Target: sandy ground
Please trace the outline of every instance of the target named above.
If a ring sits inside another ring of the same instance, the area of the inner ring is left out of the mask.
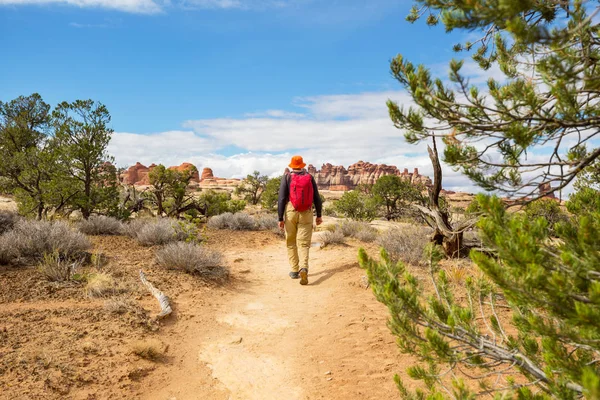
[[[393,337],[386,326],[387,311],[364,285],[364,274],[357,262],[358,242],[350,241],[348,245],[311,250],[310,285],[303,286],[288,277],[288,268],[284,242],[271,232],[208,231],[208,247],[223,251],[231,269],[231,281],[224,285],[212,284],[180,271],[165,271],[154,263],[154,248],[146,248],[125,237],[94,237],[95,250],[108,256],[108,264],[102,269],[116,278],[124,289],[124,296],[134,304],[124,315],[113,315],[105,309],[105,299],[89,299],[79,285],[57,285],[45,281],[34,267],[0,267],[0,399],[364,399],[398,398],[392,375],[402,371],[411,360],[399,354]],[[172,298],[175,311],[167,320],[155,321],[152,317],[158,310],[158,305],[139,283],[137,274],[142,267],[149,279]],[[166,356],[158,361],[148,361],[132,353],[132,346],[136,341],[157,340],[166,348]]]

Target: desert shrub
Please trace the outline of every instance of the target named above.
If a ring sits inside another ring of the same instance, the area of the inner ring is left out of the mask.
[[[345,237],[352,237],[365,242],[373,242],[376,238],[379,232],[367,222],[348,220],[344,220],[341,224],[331,225],[326,228],[327,230],[332,231],[340,230]]]
[[[197,273],[204,276],[215,278],[225,278],[228,274],[228,270],[223,265],[223,258],[221,253],[214,251],[193,243],[178,242],[176,243],[171,243],[165,246],[156,253],[156,260],[158,264],[164,267],[174,269],[180,269],[190,273]]]
[[[371,221],[376,218],[379,208],[376,199],[356,190],[352,190],[345,193],[335,204],[335,209],[337,213],[351,219],[363,221]]]
[[[275,210],[277,206],[279,192],[281,181],[283,177],[280,176],[275,178],[271,178],[267,181],[263,192],[261,198],[261,205],[264,209],[271,210]]]
[[[134,239],[137,239],[137,234],[141,229],[145,225],[155,220],[148,218],[139,218],[137,219],[133,219],[124,224],[123,223],[122,233],[125,235]]]
[[[96,273],[91,275],[87,278],[87,282],[85,288],[86,293],[88,297],[105,297],[109,295],[115,294],[123,291],[117,284],[112,276],[106,273]]]
[[[369,227],[368,229],[364,229],[357,231],[353,237],[363,242],[369,243],[374,242],[377,238],[379,234],[379,233],[375,228]]]
[[[329,206],[324,206],[322,212],[324,216],[337,217],[338,217],[337,211],[336,210],[335,205],[327,205]]]
[[[236,230],[256,230],[260,228],[256,219],[249,215],[244,213],[234,214],[234,219],[233,217],[231,229]]]
[[[371,226],[367,223],[358,221],[349,220],[344,220],[341,224],[337,225],[345,237],[354,237],[359,231]]]
[[[18,250],[13,244],[13,238],[11,233],[5,233],[4,235],[0,235],[0,265],[6,265],[10,263],[14,260],[18,258],[19,254]]]
[[[322,246],[325,247],[329,245],[333,245],[346,243],[345,242],[345,237],[342,231],[338,229],[339,230],[330,231],[326,231],[321,234],[320,239],[321,237]]]
[[[123,223],[116,218],[99,215],[92,215],[89,219],[81,221],[78,226],[79,230],[85,234],[90,235],[118,235],[122,234],[123,230]]]
[[[44,275],[47,280],[54,282],[63,282],[71,280],[73,273],[83,264],[83,259],[74,260],[62,258],[59,253],[55,251],[54,253],[45,253],[37,269]]]
[[[278,225],[278,218],[276,215],[268,214],[261,214],[256,217],[256,221],[259,230],[271,230],[275,229],[279,230]]]
[[[378,240],[378,244],[386,250],[392,262],[396,262],[400,260],[409,264],[416,265],[420,264],[423,260],[424,249],[429,242],[428,234],[432,231],[427,228],[410,225],[405,227],[401,228],[393,228],[381,234]]]
[[[566,203],[567,210],[571,213],[578,216],[600,212],[600,191],[589,187],[584,187],[570,195],[569,199]]]
[[[528,218],[533,219],[542,218],[546,220],[551,233],[555,235],[555,225],[560,222],[564,221],[568,218],[567,216],[560,207],[560,204],[558,200],[547,198],[542,198],[525,205],[524,211]]]
[[[146,246],[159,245],[180,241],[188,241],[192,242],[198,240],[198,229],[195,224],[179,220],[164,218],[150,219],[134,220],[125,225],[124,233],[129,236],[134,238],[142,244]]]
[[[142,358],[152,361],[159,361],[163,359],[165,355],[165,347],[160,341],[153,339],[148,340],[132,342],[132,353],[137,355]]]
[[[18,214],[12,212],[0,211],[0,234],[2,234],[10,230],[12,230],[17,221],[19,217]]]
[[[235,214],[229,213],[225,213],[220,215],[211,217],[208,222],[208,227],[216,229],[245,230],[256,230],[260,229],[259,223],[256,219],[249,215],[245,213],[239,213]]]
[[[18,257],[31,258],[43,258],[44,254],[57,253],[64,258],[76,258],[80,256],[91,247],[90,241],[83,233],[72,230],[68,224],[62,221],[49,222],[45,221],[19,220],[14,226],[13,230],[8,232],[3,235],[3,242],[14,249],[18,253]]]

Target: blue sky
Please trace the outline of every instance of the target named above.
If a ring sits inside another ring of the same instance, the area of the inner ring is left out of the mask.
[[[450,49],[461,37],[445,34],[442,27],[428,28],[422,21],[411,25],[404,20],[413,2],[402,0],[196,0],[157,2],[152,0],[0,0],[0,101],[38,91],[48,103],[91,97],[109,106],[115,135],[110,149],[121,167],[134,162],[176,164],[189,160],[201,168],[211,166],[218,176],[240,176],[257,169],[272,175],[282,171],[290,155],[299,151],[315,166],[327,162],[348,165],[360,159],[430,172],[425,148],[406,144],[401,133],[392,127],[384,102],[389,98],[405,103],[409,100],[389,74],[389,60],[398,53],[443,73],[445,64],[455,55]],[[470,183],[449,170],[446,187],[457,189],[470,189]]]

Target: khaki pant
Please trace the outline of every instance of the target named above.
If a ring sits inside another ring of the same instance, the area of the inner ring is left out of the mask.
[[[302,212],[296,211],[290,202],[286,205],[285,218],[285,224],[286,240],[289,260],[292,271],[296,272],[303,268],[308,269],[309,251],[311,244],[313,221],[313,214],[312,209]]]

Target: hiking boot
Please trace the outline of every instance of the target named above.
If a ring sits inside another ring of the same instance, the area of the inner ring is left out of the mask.
[[[307,285],[308,283],[308,271],[306,268],[302,268],[301,270],[300,268],[299,274],[301,279],[300,282],[301,285]]]
[[[293,271],[289,273],[289,276],[293,279],[299,279],[300,277],[300,275],[298,271]]]

